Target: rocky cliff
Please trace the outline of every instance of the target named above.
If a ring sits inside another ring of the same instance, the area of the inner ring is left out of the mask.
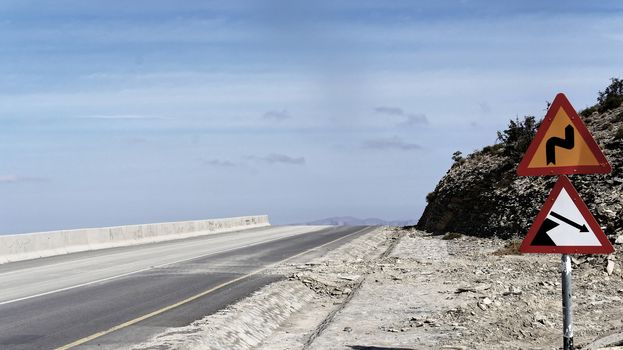
[[[452,158],[456,161],[427,198],[428,204],[416,228],[436,233],[455,232],[479,236],[496,236],[504,238],[521,237],[527,232],[556,180],[555,176],[539,177],[520,177],[516,175],[516,169],[528,143],[515,137],[508,137],[522,128],[533,133],[538,124],[533,122],[533,129],[529,119],[512,121],[509,129],[499,134],[503,142],[487,147],[464,158],[457,154]],[[581,112],[582,119],[602,149],[612,166],[613,172],[607,175],[577,175],[568,176],[610,239],[623,235],[623,107],[621,103],[623,96],[620,88],[614,92],[614,98],[604,99],[605,92],[600,93],[599,103]],[[613,79],[613,83],[623,84],[620,80]]]

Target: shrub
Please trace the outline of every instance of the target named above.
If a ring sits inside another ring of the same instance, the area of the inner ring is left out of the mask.
[[[599,93],[599,97],[597,98],[599,105],[598,112],[603,112],[619,107],[623,102],[623,80],[616,78],[611,78],[611,84],[603,91]]]
[[[526,151],[535,135],[540,123],[537,123],[534,116],[525,116],[523,120],[517,118],[514,120],[510,120],[508,128],[502,132],[498,131],[497,138],[503,145],[504,149],[504,154],[513,158],[520,158]]]
[[[522,241],[517,239],[512,239],[514,240],[509,241],[505,246],[497,250],[492,253],[494,255],[521,255],[521,252],[519,251]]]
[[[504,146],[503,144],[495,144],[493,145],[485,146],[481,151],[481,153],[486,154],[496,154],[503,150]]]
[[[435,192],[431,192],[426,195],[426,202],[429,203],[433,202],[436,197],[436,196]]]
[[[452,156],[452,160],[455,162],[459,162],[463,160],[462,154],[463,153],[459,151],[455,151]]]
[[[623,127],[619,127],[616,132],[614,138],[615,140],[619,140],[623,139]]]
[[[597,107],[595,106],[591,106],[593,107],[588,107],[583,110],[579,112],[580,115],[585,118],[591,116],[596,110],[597,112]]]
[[[461,233],[453,232],[447,232],[442,238],[442,240],[450,240],[457,239],[462,237],[462,235]]]

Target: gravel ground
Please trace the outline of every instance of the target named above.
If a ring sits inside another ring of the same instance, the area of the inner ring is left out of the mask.
[[[337,314],[332,323],[313,343],[310,349],[515,349],[556,349],[562,346],[562,328],[560,274],[560,255],[497,255],[493,253],[503,248],[507,241],[465,237],[449,240],[415,231],[402,231],[402,240],[387,258],[378,260],[354,298]],[[623,258],[619,244],[617,253],[609,257],[581,257],[575,259],[573,281],[574,295],[575,341],[580,347],[606,335],[623,331],[623,280],[618,262]]]
[[[504,249],[508,241],[463,236],[450,240],[420,232],[388,228],[381,228],[310,262],[285,264],[274,268],[268,273],[288,276],[287,280],[270,285],[235,305],[181,329],[172,329],[135,349],[204,349],[319,350],[342,349],[352,350],[427,349],[559,349],[562,344],[562,322],[560,280],[560,255],[507,255],[514,249]],[[617,253],[610,256],[578,256],[574,258],[573,291],[576,345],[585,346],[595,340],[611,335],[610,343],[623,339],[623,278],[620,266],[622,245],[616,244]]]

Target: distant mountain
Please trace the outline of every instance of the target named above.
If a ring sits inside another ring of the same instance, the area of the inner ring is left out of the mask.
[[[326,218],[306,223],[306,224],[311,225],[326,225],[349,226],[398,226],[415,225],[417,220],[400,220],[388,221],[376,218],[369,218],[363,219],[350,216],[344,216],[340,217],[334,217]]]

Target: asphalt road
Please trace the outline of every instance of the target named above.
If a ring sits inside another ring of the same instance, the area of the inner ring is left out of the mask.
[[[295,226],[256,229],[145,245],[79,253],[0,265],[0,349],[127,349],[131,344],[145,340],[165,328],[183,326],[234,303],[270,282],[285,278],[262,269],[289,258],[304,261],[368,232],[372,228],[356,227],[318,227]]]

